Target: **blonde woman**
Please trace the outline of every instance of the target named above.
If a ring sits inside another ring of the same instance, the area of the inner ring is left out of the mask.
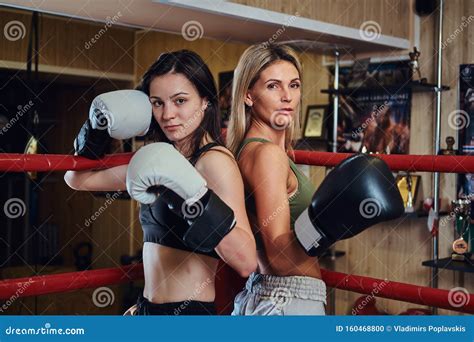
[[[399,217],[404,211],[403,202],[390,169],[381,159],[362,154],[349,157],[334,168],[323,181],[316,192],[314,186],[298,169],[288,155],[292,155],[292,143],[298,127],[301,97],[301,67],[295,52],[284,45],[254,45],[247,49],[242,56],[235,71],[231,117],[227,135],[229,149],[235,154],[244,179],[244,184],[247,194],[247,211],[251,216],[251,222],[258,248],[258,273],[251,274],[244,290],[235,298],[234,315],[325,315],[326,287],[322,279],[317,257],[322,255],[336,241],[352,237],[374,224]]]
[[[227,135],[227,146],[236,156],[244,181],[247,197],[247,210],[257,242],[259,272],[251,274],[244,290],[236,297],[233,315],[283,315],[302,314],[325,315],[326,287],[322,280],[318,259],[307,255],[296,239],[293,231],[295,220],[309,206],[315,187],[298,169],[288,155],[292,150],[292,142],[299,126],[299,117],[301,97],[301,65],[294,51],[287,46],[255,45],[248,48],[241,57],[234,75],[232,110]]]

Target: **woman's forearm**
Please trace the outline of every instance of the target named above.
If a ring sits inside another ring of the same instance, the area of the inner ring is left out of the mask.
[[[243,277],[247,277],[257,269],[257,260],[255,240],[252,234],[236,225],[232,230],[219,244],[215,250],[224,261]]]
[[[75,190],[90,191],[111,191],[126,190],[126,179],[127,165],[122,165],[107,169],[94,171],[67,171],[64,177],[66,184]]]
[[[269,265],[275,274],[282,276],[286,276],[305,273],[305,270],[300,270],[298,265],[309,258],[296,240],[295,234],[291,231],[281,235],[272,241],[267,243],[273,244],[267,248]]]
[[[75,190],[85,190],[80,187],[84,185],[86,179],[91,176],[93,171],[67,171],[64,176],[64,179],[67,185],[71,188]]]

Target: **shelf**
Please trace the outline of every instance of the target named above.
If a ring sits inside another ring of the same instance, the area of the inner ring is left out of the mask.
[[[91,70],[87,69],[75,68],[60,66],[41,64],[39,64],[38,69],[40,73],[54,75],[54,81],[59,73],[62,77],[69,76],[75,76],[86,79],[90,78],[97,79],[103,79],[112,80],[133,82],[134,78],[133,74],[117,73]],[[4,60],[0,60],[0,64],[2,69],[18,70],[26,70],[26,62],[21,62]]]
[[[133,2],[133,10],[129,9],[130,4],[125,2],[105,0],[85,1],[48,1],[34,2],[19,0],[8,0],[1,2],[3,6],[25,9],[102,23],[107,22],[106,18],[114,18],[114,25],[181,34],[183,28],[189,27],[190,38],[199,38],[203,37],[224,41],[243,42],[251,44],[268,41],[284,26],[284,34],[277,40],[306,40],[316,44],[311,44],[310,49],[315,52],[332,54],[336,48],[344,55],[348,50],[352,54],[403,51],[411,48],[410,40],[383,34],[378,35],[372,39],[365,39],[358,28],[335,24],[303,17],[296,14],[292,15],[226,1],[166,0],[141,0]],[[183,27],[183,23],[194,23]]]
[[[442,259],[438,259],[438,261],[434,260],[429,260],[421,262],[423,266],[431,267],[435,267],[443,269],[447,269],[457,271],[472,273],[474,273],[474,260],[459,261],[455,261],[450,258],[444,258]]]
[[[414,82],[410,82],[406,84],[393,85],[389,86],[366,87],[350,88],[341,88],[337,91],[333,89],[324,89],[320,92],[333,95],[337,94],[340,95],[350,95],[356,92],[378,91],[382,91],[390,93],[395,93],[404,90],[410,90],[413,92],[435,92],[437,88],[436,84]],[[442,86],[442,91],[445,91],[451,88],[448,86]]]

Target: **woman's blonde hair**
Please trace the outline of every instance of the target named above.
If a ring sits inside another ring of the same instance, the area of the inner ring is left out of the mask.
[[[262,71],[276,61],[283,60],[291,63],[296,67],[301,79],[301,64],[294,50],[285,45],[264,44],[253,45],[246,49],[242,55],[234,72],[232,92],[232,101],[230,118],[227,133],[227,148],[235,155],[237,156],[238,150],[250,127],[251,119],[251,107],[247,106],[244,101],[248,90],[252,87],[259,78]],[[299,113],[297,113],[291,125],[286,128],[285,137],[285,150],[291,150],[293,140],[300,130]]]

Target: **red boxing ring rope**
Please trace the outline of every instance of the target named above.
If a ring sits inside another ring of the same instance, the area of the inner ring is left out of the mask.
[[[144,278],[143,264],[133,264],[118,268],[112,268],[56,274],[29,277],[13,279],[8,279],[0,281],[0,299],[6,300],[12,298],[33,296],[73,291],[88,288],[94,288],[107,285],[111,285],[125,283],[135,280],[140,280]]]
[[[55,170],[55,171],[78,170],[100,169],[127,164],[133,154],[131,153],[124,153],[106,156],[102,159],[98,160],[91,160],[86,158],[68,155],[58,155],[46,154],[42,155],[14,154],[5,154],[0,154],[0,171],[18,172],[31,171],[37,171],[41,172]],[[403,170],[407,171],[457,173],[474,173],[474,156],[432,155],[383,155],[379,154],[374,156],[378,157],[386,162],[392,171],[396,171]],[[353,154],[349,153],[340,153],[307,151],[295,150],[295,163],[301,164],[332,167],[336,165]]]
[[[72,291],[87,288],[94,288],[102,286],[118,284],[143,279],[143,264],[138,264],[117,268],[113,268],[40,276],[25,278],[11,279],[0,281],[0,299],[7,299]],[[474,314],[474,294],[466,295],[465,305],[458,307],[451,304],[450,291],[402,283],[355,275],[351,275],[322,269],[322,277],[327,286],[373,296],[403,301],[428,306],[433,306],[450,310]]]
[[[433,288],[414,285],[368,277],[348,274],[321,269],[323,279],[327,286],[358,293],[407,302],[423,305],[436,307],[456,311],[468,313],[474,313],[474,294],[467,295],[466,304],[460,307],[453,306],[450,302],[456,304],[455,293],[447,290]]]
[[[474,156],[435,155],[406,155],[394,154],[390,155],[382,154],[373,155],[385,161],[392,171],[429,172],[460,173],[474,173]],[[317,152],[296,150],[295,153],[296,164],[302,164],[333,167],[353,154],[349,153]]]
[[[0,281],[0,299],[7,299],[72,291],[87,288],[93,288],[143,279],[143,264],[138,264],[118,268],[114,268],[21,278],[4,280]],[[437,289],[361,276],[345,274],[326,270],[322,270],[322,276],[326,284],[330,287],[386,298],[474,314],[474,294],[466,294],[466,301],[465,305],[457,307],[451,298],[453,294],[447,290]],[[127,164],[133,154],[128,152],[122,154],[108,155],[99,160],[92,160],[81,157],[65,155],[0,154],[0,170],[8,172],[85,170],[109,168],[115,166]],[[467,173],[474,173],[474,156],[401,155],[374,155],[385,161],[393,171],[399,170],[429,172]],[[308,151],[295,151],[295,163],[302,164],[333,167],[353,154],[347,153],[314,152]]]
[[[61,171],[74,170],[78,171],[82,170],[101,169],[128,164],[133,154],[131,153],[126,153],[107,155],[103,158],[99,160],[92,160],[87,158],[69,155],[45,154],[16,154],[2,153],[0,156],[0,170],[10,172],[21,172],[36,171],[40,172],[51,171]]]

